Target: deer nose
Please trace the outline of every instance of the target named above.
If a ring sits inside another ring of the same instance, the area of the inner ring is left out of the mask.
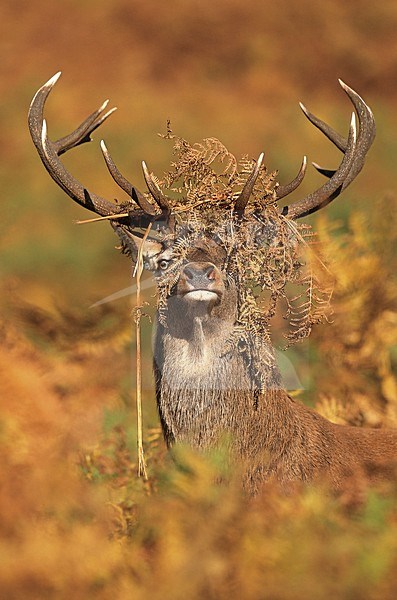
[[[208,287],[211,282],[215,280],[216,273],[215,270],[215,266],[209,263],[190,263],[184,266],[183,273],[187,282],[194,288],[204,288]]]

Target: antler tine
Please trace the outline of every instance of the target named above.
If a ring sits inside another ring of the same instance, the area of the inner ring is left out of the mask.
[[[101,148],[106,164],[111,175],[114,180],[138,205],[146,214],[154,216],[156,215],[156,209],[145,197],[142,193],[138,190],[124,177],[118,169],[109,153],[103,139],[100,143]]]
[[[264,158],[264,153],[261,153],[258,158],[255,165],[244,186],[238,197],[235,202],[234,207],[235,212],[242,214],[246,207],[253,190],[261,168]]]
[[[296,189],[300,184],[303,180],[306,172],[307,164],[307,157],[304,155],[300,169],[297,175],[290,183],[283,186],[281,185],[277,187],[276,192],[276,199],[278,200],[286,196]]]
[[[106,103],[86,119],[75,131],[56,142],[48,140],[46,122],[43,115],[45,103],[49,94],[60,77],[60,71],[38,90],[33,99],[29,108],[28,121],[30,133],[39,155],[47,171],[57,184],[75,201],[86,208],[102,216],[106,216],[120,212],[121,208],[102,197],[90,192],[67,171],[59,159],[59,154],[89,140],[90,133],[102,123],[114,110],[109,111],[104,115],[100,116],[107,104]]]
[[[283,209],[283,214],[296,215],[292,218],[298,218],[314,212],[332,200],[351,183],[362,169],[364,165],[366,155],[375,137],[376,131],[374,118],[371,110],[361,97],[351,88],[339,79],[341,87],[349,97],[356,111],[359,125],[356,143],[349,170],[345,172],[345,177],[338,187],[333,189],[335,182],[339,181],[343,161],[337,170],[326,169],[313,162],[313,165],[320,173],[329,178],[329,186],[323,186],[317,191],[297,203]],[[349,141],[320,119],[308,111],[301,103],[300,105],[304,113],[311,123],[321,130],[345,155],[348,151]],[[331,192],[326,202],[323,196],[327,189]],[[315,204],[317,195],[319,199],[318,205]],[[311,209],[307,212],[309,203]]]
[[[357,158],[350,172],[343,185],[343,190],[349,185],[362,169],[364,164],[365,156],[375,137],[376,131],[375,123],[372,111],[360,96],[340,79],[338,81],[342,88],[349,97],[357,113],[359,124],[359,131],[357,141]],[[346,151],[347,140],[336,132],[329,126],[311,113],[300,103],[302,109],[307,118],[327,136],[342,152]],[[315,163],[312,163],[318,172],[329,178],[333,176],[336,170],[326,169]]]
[[[165,196],[158,186],[156,182],[151,174],[148,169],[145,161],[142,161],[142,166],[143,172],[147,187],[153,198],[156,202],[162,211],[170,212],[171,208],[170,207],[169,199]]]
[[[329,169],[321,167],[320,165],[314,162],[311,163],[318,172],[326,177],[330,178],[335,174],[336,170],[334,169]]]
[[[370,108],[358,94],[341,80],[339,78],[339,83],[350,99],[356,111],[358,117],[359,127],[357,142],[357,150],[352,167],[343,185],[344,190],[355,178],[362,169],[364,165],[366,155],[374,140],[376,135],[376,127],[374,117]]]
[[[104,114],[102,114],[109,102],[107,99],[101,106],[84,120],[73,132],[53,143],[58,155],[59,156],[72,148],[87,142],[92,142],[91,133],[97,128],[112,114],[117,110],[117,107],[112,108]]]
[[[346,150],[347,142],[347,138],[341,135],[333,129],[333,128],[310,112],[301,101],[299,105],[302,111],[310,122],[321,131],[331,141],[343,152],[347,151]]]
[[[357,135],[355,112],[352,116],[346,150],[342,161],[338,169],[332,177],[322,186],[317,190],[299,201],[283,208],[282,214],[294,219],[306,216],[324,207],[341,193],[343,184],[352,167],[355,155]]]

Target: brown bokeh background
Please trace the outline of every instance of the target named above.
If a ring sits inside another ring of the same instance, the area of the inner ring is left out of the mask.
[[[335,326],[289,354],[308,393],[302,398],[310,402],[323,389],[322,411],[337,420],[376,425],[393,422],[397,412],[396,382],[392,371],[396,360],[395,197],[397,142],[397,4],[392,0],[263,1],[259,0],[173,0],[169,1],[104,0],[3,0],[0,6],[1,177],[0,238],[1,342],[0,597],[8,598],[259,598],[267,588],[270,598],[393,598],[396,590],[396,515],[388,502],[371,495],[365,509],[350,520],[351,497],[348,493],[341,508],[313,491],[293,501],[266,496],[248,510],[238,491],[214,488],[212,467],[187,454],[180,472],[164,460],[151,388],[150,361],[150,323],[144,321],[145,428],[152,483],[144,487],[135,477],[131,296],[91,309],[93,303],[131,285],[129,261],[113,249],[117,241],[108,224],[76,225],[74,221],[91,216],[72,203],[46,174],[29,137],[25,116],[34,91],[60,69],[63,73],[46,106],[49,135],[55,139],[70,131],[107,98],[119,109],[88,144],[63,157],[66,165],[88,188],[110,198],[122,196],[109,177],[98,147],[103,136],[121,170],[143,190],[142,158],[159,174],[168,170],[172,148],[158,136],[170,118],[174,132],[193,142],[209,136],[218,137],[234,154],[256,156],[265,149],[268,169],[278,169],[281,184],[295,176],[303,155],[326,166],[338,165],[339,153],[305,120],[298,106],[299,100],[344,134],[347,130],[352,107],[337,82],[339,77],[359,92],[374,110],[378,134],[363,172],[347,192],[327,209],[327,221],[310,220],[322,233],[338,279]],[[293,200],[322,183],[320,176],[311,168]],[[339,246],[332,238],[335,225],[344,236]],[[372,224],[379,239],[372,245]],[[380,205],[386,216],[382,222],[378,213]],[[153,305],[153,287],[146,294]]]

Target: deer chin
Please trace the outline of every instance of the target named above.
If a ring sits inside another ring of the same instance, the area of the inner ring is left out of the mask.
[[[219,301],[219,294],[213,291],[204,289],[195,289],[185,293],[183,297],[189,301],[206,301],[204,302]]]

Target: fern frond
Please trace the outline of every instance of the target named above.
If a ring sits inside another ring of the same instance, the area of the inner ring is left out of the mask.
[[[225,268],[228,280],[236,287],[238,295],[238,325],[256,339],[267,335],[270,320],[274,315],[279,301],[284,299],[287,306],[286,317],[290,324],[290,330],[286,337],[289,343],[294,343],[309,335],[314,324],[326,319],[329,313],[332,290],[327,269],[315,249],[316,240],[309,225],[300,225],[281,215],[276,205],[275,186],[277,172],[269,173],[265,167],[261,168],[242,220],[236,222],[233,213],[234,203],[252,172],[255,162],[247,156],[237,160],[218,139],[211,137],[193,144],[175,135],[167,123],[167,132],[163,137],[172,141],[175,158],[171,165],[171,169],[164,177],[164,185],[179,195],[173,202],[173,210],[176,217],[176,240],[174,244],[175,264],[161,280],[159,306],[164,311],[167,297],[177,282],[179,268],[188,257],[190,250],[199,239],[213,239],[225,252]],[[289,289],[292,285],[292,298]]]

